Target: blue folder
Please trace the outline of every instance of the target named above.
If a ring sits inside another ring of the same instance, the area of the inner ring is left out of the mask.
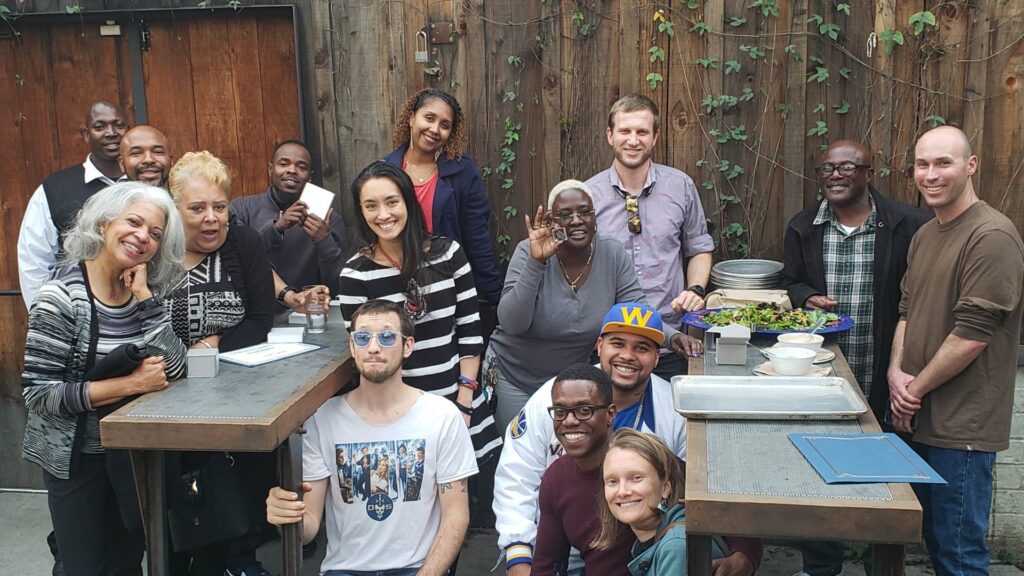
[[[787,436],[827,484],[848,483],[919,483],[946,484],[945,480],[902,440],[896,434],[886,433],[839,434],[818,434],[794,433]]]

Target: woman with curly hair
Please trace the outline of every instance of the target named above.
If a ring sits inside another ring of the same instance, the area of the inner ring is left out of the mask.
[[[383,159],[387,162],[402,169],[411,179],[426,221],[428,233],[457,241],[463,248],[472,268],[474,281],[479,297],[491,304],[497,304],[502,288],[502,281],[497,269],[491,245],[490,229],[491,207],[478,169],[473,159],[464,154],[466,139],[464,116],[460,105],[452,95],[438,89],[425,89],[412,96],[403,107],[393,134],[393,145],[397,148]]]

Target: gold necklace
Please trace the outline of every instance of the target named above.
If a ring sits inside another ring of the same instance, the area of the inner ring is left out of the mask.
[[[410,174],[419,184],[423,184],[426,181],[433,175],[437,168],[436,163],[435,164],[430,171],[425,177],[421,178],[418,175]],[[406,155],[405,162],[407,166],[412,168],[417,169],[425,167],[424,165],[418,165],[410,161]]]
[[[558,261],[563,272],[563,276],[574,292],[577,292],[577,285],[582,277],[589,269],[592,259],[594,251],[593,242],[590,246],[588,258],[581,273],[576,276],[575,280],[570,279],[566,269],[559,256]]]

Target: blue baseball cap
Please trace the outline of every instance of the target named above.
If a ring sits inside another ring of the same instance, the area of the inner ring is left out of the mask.
[[[647,304],[634,302],[615,303],[605,316],[602,326],[601,334],[616,332],[624,332],[643,336],[653,340],[658,346],[662,345],[665,339],[662,320],[659,312]]]

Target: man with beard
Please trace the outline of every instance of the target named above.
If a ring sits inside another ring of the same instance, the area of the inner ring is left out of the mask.
[[[127,179],[140,182],[167,189],[167,180],[172,161],[172,157],[168,140],[162,132],[151,126],[145,125],[140,125],[129,130],[121,140],[119,162]]]
[[[848,140],[840,140],[830,145],[822,155],[815,172],[822,187],[824,198],[820,204],[805,209],[790,220],[785,236],[783,283],[794,306],[842,313],[854,318],[854,328],[838,335],[838,343],[878,421],[883,423],[889,402],[889,391],[886,381],[890,350],[897,323],[901,281],[907,268],[907,253],[914,233],[931,217],[927,213],[886,198],[872,186],[871,153],[864,145]],[[803,573],[813,576],[833,576],[843,570],[844,544],[836,542],[805,542],[800,546],[803,553]]]
[[[277,526],[303,522],[303,541],[308,542],[316,536],[327,504],[327,553],[320,571],[388,573],[397,576],[439,576],[447,572],[462,545],[469,520],[468,478],[478,472],[472,443],[460,412],[447,399],[415,389],[402,382],[401,369],[404,360],[412,355],[414,324],[399,304],[375,299],[360,306],[351,318],[350,350],[361,380],[357,389],[330,399],[307,421],[303,443],[304,501],[295,493],[276,487],[267,496],[267,521]],[[345,503],[341,497],[334,454],[338,446],[385,444],[392,443],[417,444],[417,466],[422,465],[422,488],[418,500],[398,499],[385,492],[374,494],[365,502]]]
[[[643,303],[626,302],[613,305],[605,316],[597,346],[600,368],[610,377],[612,384],[612,402],[617,409],[612,422],[612,429],[627,427],[658,436],[684,462],[686,450],[685,420],[673,410],[671,385],[653,372],[659,361],[659,348],[665,340],[663,321],[658,311]],[[517,576],[530,573],[537,532],[538,491],[543,473],[564,451],[547,410],[552,404],[553,378],[539,388],[508,427],[495,479],[494,508],[499,545],[505,554],[507,574]],[[761,545],[756,539],[727,539],[734,552],[726,558],[713,561],[716,574],[749,576],[760,565]],[[570,575],[583,567],[570,559]]]
[[[74,223],[78,212],[86,200],[100,190],[122,178],[123,171],[118,162],[119,148],[127,126],[124,114],[119,105],[101,100],[92,103],[86,113],[81,133],[90,153],[83,163],[69,167],[49,175],[33,194],[26,208],[18,239],[18,258],[20,285],[25,305],[30,307],[37,291],[49,278],[60,253],[64,234]]]
[[[329,210],[326,221],[308,211],[308,206],[299,199],[311,175],[311,156],[305,145],[297,140],[286,140],[275,148],[268,169],[271,185],[264,194],[236,198],[231,204],[229,212],[233,221],[251,227],[261,235],[275,270],[286,284],[278,289],[277,299],[283,304],[288,295],[310,285],[327,285],[332,294],[338,292],[339,274],[348,255],[345,249],[345,234],[342,219]]]
[[[593,191],[593,201],[601,234],[619,240],[632,258],[640,284],[648,300],[660,313],[664,322],[677,327],[683,313],[703,308],[705,291],[711,272],[714,243],[707,229],[703,207],[692,179],[680,170],[652,162],[651,157],[659,137],[659,111],[653,100],[641,94],[630,94],[619,99],[610,109],[606,136],[614,155],[612,166],[585,182]],[[666,379],[686,371],[684,358],[664,347],[656,373]]]

